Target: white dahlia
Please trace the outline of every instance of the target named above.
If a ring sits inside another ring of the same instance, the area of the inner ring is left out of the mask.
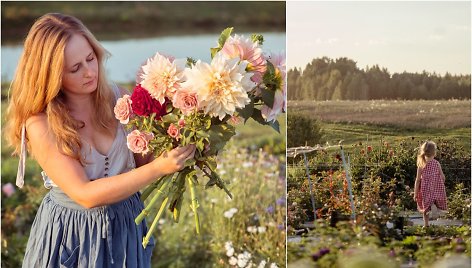
[[[245,72],[247,61],[240,62],[240,58],[227,59],[221,53],[217,53],[210,64],[198,60],[190,69],[186,69],[186,78],[185,87],[190,88],[196,92],[198,101],[199,109],[203,110],[205,114],[222,119],[227,115],[233,115],[236,109],[245,107],[251,101],[247,92],[251,90],[256,85],[251,80],[252,73]]]
[[[140,76],[141,80],[141,86],[147,90],[153,98],[157,100],[162,104],[165,102],[165,97],[172,99],[175,92],[181,88],[181,83],[184,82],[184,73],[186,60],[182,59],[178,59],[174,60],[171,58],[166,57],[156,52],[156,55],[152,58],[148,59],[146,64],[142,66],[142,73]]]

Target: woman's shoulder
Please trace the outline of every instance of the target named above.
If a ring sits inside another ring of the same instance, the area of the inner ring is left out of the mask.
[[[26,120],[25,125],[26,129],[28,133],[41,131],[41,130],[49,128],[48,127],[48,118],[46,114],[44,113],[40,113],[31,116]]]
[[[41,141],[45,142],[45,138],[49,135],[49,127],[48,118],[46,114],[44,113],[39,113],[28,118],[25,123],[26,133],[29,141]]]
[[[48,122],[48,119],[46,114],[44,113],[38,113],[38,114],[30,116],[26,121],[25,124],[25,126],[27,130],[31,129],[35,129],[47,126]]]

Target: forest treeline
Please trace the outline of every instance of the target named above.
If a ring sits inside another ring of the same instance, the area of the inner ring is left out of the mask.
[[[444,76],[424,71],[420,73],[410,73],[406,72],[390,74],[388,70],[377,65],[363,69],[358,68],[355,61],[344,57],[333,60],[327,57],[313,59],[311,63],[307,64],[304,70],[300,68],[289,69],[287,77],[289,100],[360,100],[383,99],[403,99],[407,100],[420,99],[471,99],[471,75],[452,75],[447,72]]]

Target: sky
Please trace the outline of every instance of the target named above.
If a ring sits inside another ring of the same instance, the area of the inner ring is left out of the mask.
[[[326,56],[333,59],[341,57],[347,57],[357,62],[357,66],[362,69],[375,64],[387,68],[390,73],[413,72],[420,72],[425,71],[444,75],[447,71],[451,74],[471,74],[471,2],[445,2],[431,1],[409,2],[403,1],[389,2],[385,1],[341,2],[311,2],[287,1],[287,64],[289,68],[299,67],[303,68],[315,58]]]

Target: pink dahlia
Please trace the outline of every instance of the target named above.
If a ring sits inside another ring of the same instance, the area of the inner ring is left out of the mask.
[[[243,36],[235,35],[229,37],[226,41],[221,51],[224,56],[228,58],[234,58],[238,57],[242,61],[248,61],[248,64],[246,68],[247,72],[253,72],[254,74],[251,78],[252,82],[258,83],[262,82],[262,77],[266,70],[266,61],[263,55],[262,50],[258,42],[254,42],[249,38],[244,38]]]

